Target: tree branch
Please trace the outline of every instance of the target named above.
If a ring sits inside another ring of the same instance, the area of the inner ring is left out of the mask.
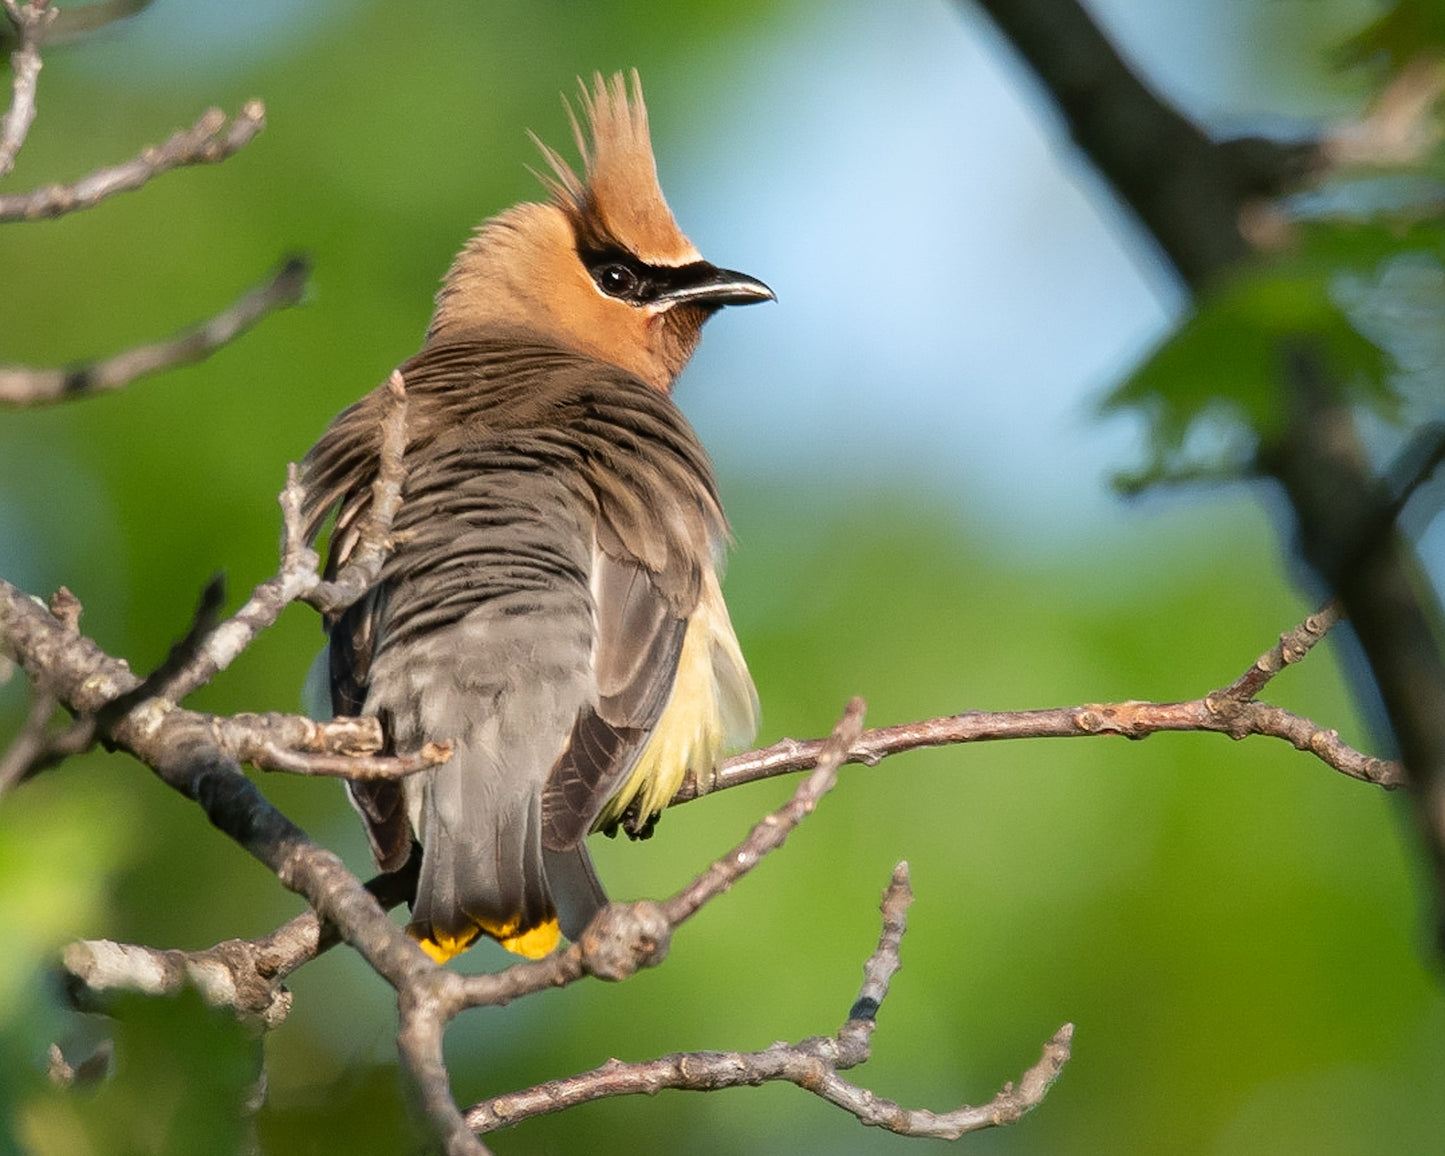
[[[16,156],[23,145],[36,115],[36,95],[42,62],[39,48],[45,28],[55,19],[58,10],[49,9],[49,0],[34,0],[23,5],[16,0],[3,0],[3,11],[18,36],[18,43],[10,58],[12,77],[12,95],[10,104],[0,122],[0,180],[13,171]]]
[[[1234,682],[1205,698],[1216,712],[1223,708],[1223,699],[1245,704],[1254,700],[1268,682],[1288,665],[1301,661],[1309,652],[1340,619],[1342,611],[1337,600],[1331,599],[1314,614],[1307,617],[1300,625],[1281,635],[1277,644],[1258,658],[1255,663]]]
[[[120,389],[142,376],[198,362],[228,344],[273,311],[297,304],[302,298],[310,273],[309,261],[293,256],[264,284],[254,287],[228,308],[201,324],[186,329],[166,340],[128,350],[107,359],[66,368],[39,369],[20,366],[0,366],[0,405],[23,406],[54,403]]]
[[[383,417],[379,472],[374,487],[376,494],[356,553],[333,582],[320,579],[317,554],[305,541],[301,511],[303,496],[295,465],[288,466],[288,481],[279,498],[283,513],[283,559],[276,575],[256,587],[249,599],[231,618],[212,628],[192,631],[169,659],[163,697],[178,702],[230,665],[259,633],[274,623],[288,604],[301,600],[338,609],[360,597],[375,582],[390,547],[390,526],[400,503],[406,441],[406,392],[400,372],[394,372],[389,380],[389,405]],[[428,756],[423,765],[436,761]]]
[[[1215,730],[1236,737],[1262,732],[1284,738],[1350,776],[1391,788],[1404,784],[1399,764],[1360,754],[1308,720],[1252,699],[1282,667],[1300,661],[1340,617],[1337,605],[1330,602],[1287,633],[1234,682],[1199,699],[1173,704],[1134,702],[1023,712],[974,712],[859,732],[848,740],[840,761],[875,765],[891,755],[922,747],[992,739],[1117,734],[1138,738],[1158,730]],[[752,837],[665,903],[614,905],[583,946],[494,975],[469,978],[464,999],[470,1005],[499,1005],[546,988],[567,985],[591,973],[617,978],[660,960],[667,952],[675,916],[694,905],[697,889],[730,886],[729,872],[740,863],[755,864],[761,851],[750,839],[781,839],[789,814],[805,814],[809,797],[815,805],[821,780],[801,785],[807,793],[758,825]],[[208,726],[219,751],[263,769],[355,779],[400,777],[444,760],[450,747],[437,743],[412,756],[380,757],[384,735],[374,718],[338,718],[322,724],[300,716],[269,714],[207,716],[168,707]],[[816,768],[832,739],[787,741],[727,760],[720,769],[718,790],[785,773]],[[315,914],[307,913],[260,940],[230,941],[272,960],[280,942],[289,946],[272,973],[283,978],[337,941],[318,933]],[[389,907],[410,898],[406,871],[377,878],[367,885]],[[688,783],[673,803],[698,798]],[[247,972],[233,978],[238,991],[252,982]],[[235,948],[223,958],[238,959]]]
[[[912,894],[906,862],[896,868],[882,900],[883,927],[877,947],[864,966],[864,983],[846,1021],[835,1036],[810,1038],[794,1044],[776,1044],[759,1052],[681,1052],[642,1063],[627,1063],[614,1059],[593,1070],[478,1103],[465,1111],[467,1125],[482,1134],[537,1116],[561,1111],[576,1105],[618,1095],[653,1094],[664,1089],[707,1091],[779,1081],[791,1082],[850,1112],[864,1124],[883,1127],[900,1134],[954,1139],[968,1132],[1013,1122],[1041,1100],[1069,1057],[1072,1025],[1065,1025],[1048,1044],[1039,1063],[1025,1073],[1018,1086],[1009,1084],[984,1107],[964,1107],[945,1114],[905,1109],[841,1078],[837,1073],[861,1065],[871,1057],[871,1036],[891,980],[901,964],[900,947]]]
[[[356,544],[342,569],[331,581],[323,582],[302,597],[322,614],[336,615],[361,598],[377,581],[382,566],[392,547],[389,530],[401,502],[401,489],[405,478],[404,457],[407,444],[405,382],[398,369],[388,378],[389,405],[382,419],[382,437],[379,455],[380,463],[372,488],[371,501]],[[294,493],[295,504],[287,510],[287,537],[292,549],[304,548],[305,526],[300,510],[300,487]]]
[[[218,163],[241,151],[265,126],[265,106],[260,100],[248,101],[228,126],[226,115],[218,108],[207,109],[191,128],[176,132],[160,146],[150,146],[127,162],[98,170],[69,185],[44,186],[25,193],[0,195],[0,223],[51,218],[90,208],[114,194],[137,190],[159,175],[179,167]]]
[[[1403,756],[1397,778],[1412,785],[1418,824],[1434,866],[1440,935],[1445,943],[1445,659],[1441,658],[1440,599],[1421,578],[1413,554],[1394,529],[1390,496],[1367,467],[1339,382],[1330,379],[1316,333],[1301,333],[1279,342],[1281,393],[1288,406],[1288,426],[1261,450],[1261,464],[1281,481],[1297,517],[1301,552],[1339,598],[1359,637]],[[1243,213],[1255,199],[1276,194],[1313,169],[1350,160],[1329,142],[1286,145],[1254,140],[1213,144],[1171,106],[1136,81],[1076,0],[979,0],[1038,74],[1060,107],[1085,154],[1133,210],[1185,282],[1196,292],[1238,265],[1249,249],[1240,228]],[[1387,137],[1399,122],[1418,120],[1439,94],[1442,78],[1434,71],[1400,86],[1377,118],[1370,131]]]
[[[1343,742],[1335,730],[1323,728],[1308,718],[1253,700],[1255,696],[1282,666],[1299,661],[1339,618],[1339,611],[1328,604],[1291,631],[1232,684],[1197,699],[1173,703],[1133,701],[1005,712],[973,711],[864,731],[847,752],[845,762],[873,765],[896,753],[937,746],[1012,739],[1057,738],[1116,735],[1138,740],[1159,732],[1198,731],[1221,733],[1237,740],[1256,735],[1282,739],[1346,776],[1392,789],[1406,783],[1400,763],[1364,754]],[[815,766],[822,740],[784,739],[771,746],[729,758],[719,766],[711,790],[717,791]],[[695,776],[689,775],[669,805],[679,805],[701,796]]]
[[[337,929],[308,909],[267,936],[251,940],[229,939],[201,951],[162,950],[104,940],[77,941],[63,951],[61,965],[66,991],[72,1005],[81,1011],[105,1011],[113,994],[124,992],[160,995],[174,995],[187,985],[195,986],[212,1006],[233,1011],[242,1021],[268,1029],[278,1026],[292,1006],[290,992],[283,986],[290,973],[339,943]],[[377,876],[364,886],[386,911],[408,900],[415,889],[415,862],[395,873]]]
[[[1049,90],[1081,151],[1096,165],[1158,243],[1186,283],[1196,289],[1251,252],[1240,228],[1240,211],[1255,198],[1278,195],[1305,176],[1318,159],[1315,144],[1284,144],[1257,137],[1216,143],[1141,80],[1122,59],[1077,0],[977,0]]]

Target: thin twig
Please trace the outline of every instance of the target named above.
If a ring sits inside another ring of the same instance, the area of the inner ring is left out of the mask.
[[[378,471],[372,485],[371,501],[357,541],[340,571],[332,580],[322,583],[303,597],[313,607],[324,614],[333,616],[359,600],[376,582],[383,564],[391,551],[390,528],[401,503],[402,487],[405,478],[404,457],[407,444],[405,381],[398,369],[392,373],[387,383],[389,399],[383,419]],[[288,510],[287,528],[298,547],[304,548],[305,529],[298,488],[296,505]]]
[[[1220,709],[1223,700],[1249,702],[1255,699],[1266,684],[1286,666],[1301,661],[1308,653],[1340,619],[1343,611],[1337,599],[1330,599],[1315,613],[1291,630],[1280,635],[1279,642],[1270,650],[1261,655],[1251,667],[1232,683],[1205,698],[1216,711]]]
[[[662,912],[674,928],[690,917],[707,901],[730,888],[735,882],[754,868],[762,858],[782,845],[787,836],[815,807],[836,782],[838,769],[861,734],[865,705],[863,699],[854,697],[830,737],[821,744],[813,770],[783,807],[767,816],[755,826],[745,841],[714,863],[685,888],[661,904]]]
[[[44,186],[25,193],[0,195],[0,223],[57,217],[75,211],[88,209],[116,193],[137,190],[159,175],[176,168],[224,161],[248,144],[265,126],[265,106],[260,100],[248,101],[228,126],[226,115],[216,107],[206,111],[191,128],[177,132],[160,146],[150,146],[127,162],[98,170],[69,185]]]
[[[54,695],[36,685],[27,717],[9,746],[0,757],[0,796],[33,773],[49,747],[49,724],[60,704]]]
[[[864,967],[864,983],[845,1023],[834,1037],[816,1037],[752,1052],[683,1052],[636,1064],[611,1060],[597,1069],[476,1104],[464,1113],[468,1126],[482,1134],[532,1118],[615,1095],[652,1094],[664,1089],[708,1091],[780,1080],[796,1084],[853,1114],[864,1124],[884,1127],[899,1134],[949,1138],[1014,1121],[1041,1101],[1069,1057],[1073,1025],[1065,1025],[1047,1044],[1040,1062],[981,1107],[963,1107],[945,1114],[906,1109],[842,1078],[837,1074],[868,1061],[877,1014],[900,963],[900,946],[912,897],[906,862],[897,867],[882,900],[883,926],[878,945]]]
[[[0,119],[0,180],[12,173],[19,150],[23,145],[36,115],[36,95],[42,62],[39,49],[45,27],[55,18],[57,11],[49,8],[49,0],[34,0],[22,5],[16,0],[3,0],[3,12],[18,34],[18,44],[10,58],[12,77],[12,98],[6,112]]]
[[[175,699],[183,696],[178,683],[195,660],[195,655],[216,628],[220,610],[225,600],[225,578],[218,573],[205,586],[187,633],[171,647],[163,662],[136,686],[105,705],[97,714],[97,723],[106,729],[111,721],[122,717],[148,698]]]
[[[612,981],[622,980],[642,968],[655,966],[667,956],[673,929],[756,867],[809,814],[833,783],[845,752],[858,738],[864,707],[862,699],[853,699],[829,739],[823,741],[813,774],[797,786],[792,797],[780,808],[764,817],[741,844],[711,865],[673,896],[661,901],[644,900],[629,904],[610,903],[594,918],[577,943],[542,960],[516,964],[496,974],[462,976],[461,1000],[454,1012],[470,1006],[501,1006],[534,992],[567,985],[589,974]]]
[[[117,993],[174,994],[186,986],[196,986],[212,1006],[233,1011],[240,1020],[268,1028],[277,1027],[290,1008],[290,995],[283,986],[286,979],[298,968],[339,943],[336,927],[322,922],[313,910],[306,910],[267,936],[252,940],[229,939],[201,951],[164,950],[103,940],[78,941],[65,948],[61,962],[66,992],[73,1006],[84,1011],[105,1010],[109,998]],[[415,891],[415,862],[399,872],[375,877],[365,885],[385,910],[409,900]]]
[[[445,762],[451,756],[451,743],[425,743],[417,752],[396,756],[379,755],[385,744],[381,724],[375,717],[338,717],[321,723],[303,716],[271,713],[212,717],[211,732],[218,747],[243,762],[264,771],[282,771],[294,774],[362,780],[398,779]]]
[[[948,745],[1017,739],[1066,738],[1112,735],[1141,739],[1160,732],[1218,732],[1236,740],[1255,735],[1277,738],[1311,754],[1341,774],[1393,790],[1405,784],[1398,762],[1364,754],[1343,741],[1336,730],[1324,728],[1306,717],[1256,701],[1238,704],[1211,695],[1185,702],[1165,703],[1130,701],[1022,711],[975,711],[867,730],[849,749],[844,762],[875,765],[885,757],[912,750]],[[816,766],[824,740],[783,739],[771,746],[731,757],[719,765],[711,790],[717,791]],[[703,794],[690,774],[669,805],[691,802]]]
[[[400,501],[402,459],[406,438],[406,394],[400,373],[392,373],[390,403],[382,421],[383,432],[377,488],[387,490],[386,501],[375,502],[364,533],[365,557],[349,564],[335,582],[323,582],[317,573],[318,556],[304,541],[300,528],[301,489],[294,464],[288,467],[288,481],[279,499],[283,512],[284,538],[283,559],[276,575],[256,587],[248,601],[229,619],[196,638],[166,686],[166,698],[177,702],[228,667],[262,630],[272,625],[291,602],[321,598],[330,606],[340,606],[345,596],[360,597],[374,581],[390,547],[390,525]]]
[[[265,283],[255,287],[222,312],[163,341],[138,347],[99,361],[66,368],[32,368],[20,366],[0,366],[0,404],[22,406],[54,403],[119,389],[142,376],[198,362],[234,340],[271,312],[297,304],[302,298],[310,272],[309,261],[293,256]]]

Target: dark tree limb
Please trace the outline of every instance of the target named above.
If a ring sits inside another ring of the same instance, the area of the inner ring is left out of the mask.
[[[0,195],[0,223],[51,218],[90,208],[114,194],[137,190],[159,175],[176,168],[224,161],[247,145],[265,126],[265,106],[260,100],[250,100],[230,122],[220,109],[208,109],[190,129],[178,131],[160,146],[150,146],[127,162],[98,170],[69,185],[48,185],[24,193]]]
[[[1197,289],[1251,252],[1240,228],[1240,211],[1253,199],[1278,195],[1298,183],[1318,161],[1315,145],[1284,144],[1256,137],[1216,142],[1141,80],[1102,33],[1078,0],[977,0],[1046,86],[1075,141],[1137,216],[1186,283]]]
[[[273,311],[297,304],[303,296],[310,273],[309,262],[296,256],[287,260],[267,282],[252,289],[221,313],[164,341],[134,348],[106,359],[71,367],[42,369],[17,366],[0,366],[0,405],[27,406],[60,402],[120,389],[142,376],[198,362],[232,341]]]
[[[1349,409],[1326,378],[1314,353],[1303,346],[1286,354],[1293,412],[1284,436],[1267,449],[1269,464],[1285,488],[1298,520],[1301,550],[1312,567],[1335,589],[1360,641],[1396,739],[1416,807],[1416,819],[1434,870],[1438,917],[1445,918],[1445,673],[1439,603],[1404,538],[1392,529],[1380,532],[1395,501],[1387,486],[1371,474]],[[1436,928],[1445,948],[1444,920]]]
[[[1359,638],[1401,752],[1401,776],[1411,788],[1420,830],[1433,866],[1439,934],[1445,943],[1445,671],[1438,595],[1423,581],[1412,551],[1391,527],[1395,512],[1387,489],[1367,468],[1340,381],[1331,381],[1317,335],[1300,334],[1279,344],[1281,391],[1290,408],[1285,430],[1261,450],[1260,466],[1280,480],[1295,514],[1301,552],[1339,599]],[[1214,144],[1167,103],[1134,78],[1076,0],[978,0],[1034,70],[1064,115],[1082,151],[1136,215],[1183,281],[1197,293],[1242,263],[1251,251],[1240,226],[1249,205],[1285,190],[1301,177],[1353,159],[1327,140],[1296,146],[1253,140]],[[1442,81],[1437,72],[1394,101],[1401,114],[1388,109],[1375,119],[1375,136],[1390,137],[1393,123],[1416,118],[1437,99]]]
[[[896,867],[880,906],[884,923],[877,947],[865,965],[863,985],[842,1027],[834,1036],[809,1038],[794,1044],[777,1043],[759,1052],[683,1052],[636,1064],[612,1059],[597,1069],[475,1104],[464,1113],[468,1127],[482,1134],[534,1117],[611,1096],[656,1093],[664,1089],[707,1091],[779,1081],[791,1082],[848,1111],[866,1125],[880,1126],[903,1135],[955,1139],[966,1133],[1013,1122],[1042,1100],[1069,1057],[1073,1026],[1066,1025],[1047,1043],[1042,1059],[1015,1084],[1009,1084],[984,1106],[960,1108],[944,1114],[906,1109],[842,1078],[838,1073],[860,1065],[870,1058],[872,1033],[891,980],[901,964],[900,948],[912,895],[906,862]]]

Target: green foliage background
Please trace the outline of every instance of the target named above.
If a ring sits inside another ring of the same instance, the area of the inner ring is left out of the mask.
[[[904,959],[861,1082],[912,1107],[984,1100],[1031,1061],[1061,1022],[1077,1022],[1076,1057],[1043,1107],[1019,1126],[963,1141],[982,1152],[1434,1152],[1445,1129],[1445,1000],[1422,945],[1418,858],[1401,804],[1278,744],[1190,735],[951,748],[854,769],[785,850],[679,934],[667,965],[617,987],[592,982],[460,1021],[448,1036],[455,1090],[464,1103],[603,1062],[693,1048],[748,1049],[837,1028],[877,935],[876,901],[896,861],[909,860],[917,893]],[[583,5],[515,3],[319,6],[299,33],[238,29],[227,66],[157,79],[122,30],[46,57],[40,118],[11,188],[70,179],[187,123],[205,106],[265,97],[270,127],[244,154],[218,169],[182,171],[89,213],[0,231],[0,357],[30,364],[67,363],[165,333],[226,303],[292,247],[315,255],[315,296],[200,365],[77,405],[0,417],[0,573],[35,592],[67,584],[84,600],[86,631],[145,670],[183,629],[206,577],[224,568],[235,599],[274,568],[282,474],[336,412],[416,347],[438,276],[473,222],[535,192],[522,125],[563,141],[557,97],[580,74],[637,64],[647,81],[666,176],[668,148],[708,131],[707,109],[689,104],[691,70],[738,74],[793,5],[621,1]],[[1229,680],[1312,606],[1293,585],[1267,513],[1247,494],[1157,511],[1080,547],[1020,552],[963,513],[977,500],[854,487],[845,461],[828,477],[722,479],[739,541],[726,590],[765,705],[763,740],[825,733],[850,694],[866,695],[875,725],[970,708],[1019,708],[1111,699],[1192,697]],[[52,1154],[233,1151],[235,1104],[254,1075],[255,1045],[192,1000],[124,1007],[114,1080],[91,1094],[56,1094],[42,1078],[46,1045],[110,1031],[61,1012],[47,968],[68,939],[100,936],[187,948],[266,932],[299,909],[268,875],[130,759],[96,753],[26,785],[0,811],[0,1150]],[[257,1127],[266,1152],[397,1152],[414,1143],[395,1081],[391,993],[350,954],[336,951],[296,975],[293,1016],[265,1042],[270,1095]],[[491,1138],[498,1152],[900,1152],[930,1146],[867,1130],[795,1088],[600,1103]],[[618,897],[665,894],[730,845],[791,787],[776,781],[678,809],[647,845],[598,842],[599,871]],[[320,630],[296,608],[194,704],[214,711],[292,709]],[[263,787],[288,814],[366,873],[365,844],[336,784],[272,778]],[[1368,747],[1328,648],[1272,686],[1269,696]],[[0,687],[0,731],[19,723],[25,698],[17,678]],[[496,967],[501,953],[479,948],[463,966]],[[1140,388],[1169,390],[1167,359]]]

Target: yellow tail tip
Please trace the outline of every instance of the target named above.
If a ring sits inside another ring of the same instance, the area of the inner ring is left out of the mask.
[[[541,958],[551,953],[557,946],[561,937],[559,921],[554,917],[532,928],[513,936],[499,937],[499,942],[507,950],[531,959]]]
[[[456,937],[434,931],[429,935],[420,928],[409,926],[408,931],[426,954],[439,964],[445,963],[470,947],[480,935],[482,929],[474,926],[469,933]]]
[[[425,927],[414,925],[407,930],[427,955],[440,965],[465,951],[485,932],[500,943],[506,950],[531,959],[541,958],[551,953],[560,941],[561,933],[558,920],[553,917],[533,927],[516,933],[515,921],[494,931],[475,925],[462,935],[454,936]]]

